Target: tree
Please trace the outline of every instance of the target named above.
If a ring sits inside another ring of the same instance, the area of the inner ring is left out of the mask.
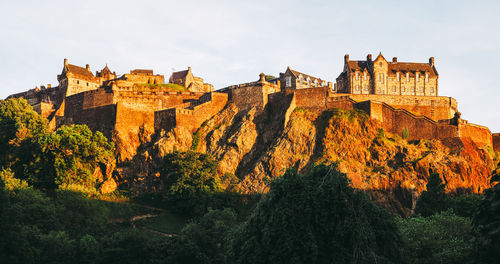
[[[26,177],[29,182],[37,187],[53,189],[58,187],[64,189],[75,189],[79,191],[89,192],[93,192],[102,179],[95,178],[93,174],[95,170],[98,166],[105,166],[115,162],[114,151],[114,144],[110,142],[99,132],[94,133],[85,125],[74,125],[70,126],[62,126],[56,132],[44,135],[37,140],[38,148],[40,152],[39,159],[35,162],[29,164],[27,169],[23,170],[29,172]]]
[[[259,204],[248,220],[231,235],[228,257],[231,263],[390,263],[401,263],[399,248],[401,240],[400,235],[393,218],[388,212],[372,204],[362,192],[354,190],[350,185],[346,175],[338,171],[336,165],[327,166],[319,165],[306,175],[302,175],[290,169],[281,177],[271,183],[269,192]]]
[[[474,219],[474,224],[479,230],[479,234],[476,240],[477,254],[479,263],[496,263],[500,257],[500,163],[499,163],[496,170],[492,175],[491,181],[496,184],[491,188],[485,191],[485,196],[479,206],[478,212]]]
[[[206,264],[213,263],[224,263],[227,249],[226,237],[231,230],[231,228],[237,224],[237,216],[233,209],[226,208],[222,210],[210,210],[198,220],[186,225],[181,232],[179,240],[174,245],[172,256],[168,259],[167,263],[202,263]]]
[[[186,152],[173,152],[165,156],[160,168],[160,173],[162,181],[165,187],[168,198],[174,209],[184,213],[202,215],[206,210],[214,193],[223,191],[223,187],[220,176],[217,171],[218,167],[218,163],[211,155],[190,151]]]
[[[439,174],[435,173],[431,173],[428,182],[426,186],[427,190],[422,193],[417,202],[415,209],[415,214],[419,214],[423,216],[430,216],[436,213],[444,211],[448,208],[448,200],[445,192],[446,184],[443,184]]]
[[[473,245],[472,240],[476,234],[470,218],[455,215],[451,210],[437,213],[429,217],[425,217],[419,216],[406,219],[399,219],[398,223],[405,243],[402,243],[404,255],[408,258],[409,263],[422,264],[443,263],[441,264],[464,263],[471,263],[473,256]]]
[[[0,167],[8,167],[17,160],[23,157],[27,150],[29,150],[34,139],[46,133],[47,129],[47,121],[35,112],[24,98],[15,99],[0,100]]]

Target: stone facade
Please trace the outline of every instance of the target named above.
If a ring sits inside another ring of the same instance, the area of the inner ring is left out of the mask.
[[[438,79],[439,75],[434,64],[434,57],[430,58],[428,63],[398,62],[396,57],[393,58],[392,62],[388,62],[381,53],[372,62],[372,57],[370,53],[365,61],[354,61],[349,59],[349,55],[346,54],[344,58],[344,69],[337,79],[334,91],[338,93],[361,94],[400,95],[423,96],[438,96]]]
[[[186,87],[189,91],[196,92],[211,92],[214,90],[213,85],[206,83],[205,84],[203,79],[199,77],[195,77],[192,72],[191,67],[188,67],[188,70],[173,72],[169,79],[170,84],[171,83],[176,84]]]
[[[289,66],[285,72],[286,73],[281,73],[279,78],[281,86],[281,90],[291,90],[308,88],[315,87],[323,87],[331,85],[331,83],[329,83],[324,80],[293,70]]]

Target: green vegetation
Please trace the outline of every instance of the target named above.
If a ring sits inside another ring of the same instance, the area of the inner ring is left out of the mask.
[[[175,92],[186,92],[188,91],[187,88],[181,85],[176,84],[172,83],[162,84],[153,84],[146,83],[142,84],[135,84],[136,87],[140,89],[143,88],[167,88],[167,90]]]
[[[196,151],[199,146],[201,139],[200,140],[201,133],[199,128],[193,135],[192,142],[192,146],[191,144],[190,150],[195,151]]]
[[[445,211],[426,217],[419,216],[406,219],[399,219],[398,224],[404,239],[404,244],[403,252],[409,263],[430,263],[428,264],[437,263],[471,263],[473,259],[473,245],[472,240],[476,235],[475,229],[473,228],[471,218],[454,215],[452,211]]]
[[[335,164],[313,166],[306,175],[290,170],[270,183],[270,191],[264,195],[244,195],[233,191],[240,181],[233,174],[220,172],[218,161],[210,155],[190,151],[167,154],[158,164],[162,189],[138,196],[135,201],[162,208],[133,204],[119,192],[107,196],[98,192],[103,179],[97,173],[115,165],[114,146],[102,134],[82,125],[62,126],[56,131],[50,132],[45,121],[22,99],[10,99],[0,102],[0,259],[2,263],[121,263],[404,263],[495,263],[500,257],[500,184],[480,195],[465,195],[453,197],[445,193],[445,185],[438,174],[431,173],[426,190],[417,201],[415,215],[406,219],[396,217],[370,202],[364,193],[352,188],[345,174],[339,172]],[[366,114],[354,111],[332,110],[324,119],[339,118],[348,120],[366,118]],[[385,142],[400,140],[385,136],[382,129],[377,135]],[[491,177],[494,182],[500,181],[500,169]],[[98,199],[115,199],[119,197],[125,202],[112,202]],[[294,111],[309,113],[304,109],[298,108]]]
[[[364,194],[352,188],[346,176],[338,171],[335,165],[328,166],[320,165],[304,176],[292,170],[287,171],[283,176],[272,183],[270,191],[257,207],[249,219],[232,234],[229,253],[230,263],[401,263],[401,256],[399,250],[400,238],[398,230],[392,217],[384,210],[372,204]]]
[[[276,79],[276,77],[272,75],[265,75],[265,80],[268,81],[275,79]]]
[[[404,130],[403,128],[402,135],[402,139],[406,139],[404,140],[408,139],[409,135],[409,131],[406,127]]]

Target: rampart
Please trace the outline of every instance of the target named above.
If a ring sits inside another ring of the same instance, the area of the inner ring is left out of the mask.
[[[204,95],[197,101],[186,107],[179,107],[171,108],[155,112],[154,117],[154,127],[156,134],[163,130],[167,132],[176,127],[184,127],[194,133],[202,124],[204,122],[223,109],[228,101],[228,94],[224,93],[212,92]],[[185,104],[180,106],[186,106]]]
[[[375,101],[385,103],[397,109],[405,109],[417,115],[423,115],[435,120],[440,120],[451,119],[457,111],[457,104],[456,100],[450,97],[434,96],[420,96],[398,95],[387,95],[365,94],[342,94],[330,93],[328,96],[328,100],[337,97],[341,97],[348,96],[357,102],[370,101]]]
[[[233,103],[241,110],[248,109],[254,106],[258,111],[262,111],[268,103],[268,95],[275,93],[280,91],[280,86],[276,84],[270,83],[264,80],[258,80],[260,81],[253,82],[230,86],[217,91],[217,92],[228,93],[228,99]]]

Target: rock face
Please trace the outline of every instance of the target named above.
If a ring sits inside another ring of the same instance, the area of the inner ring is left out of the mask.
[[[308,108],[297,108],[291,113],[274,109],[259,110],[254,108],[240,112],[235,105],[228,105],[225,109],[203,124],[193,136],[187,131],[175,130],[157,140],[150,148],[145,150],[139,155],[142,159],[139,167],[135,167],[132,171],[147,171],[143,178],[154,178],[156,174],[154,162],[173,150],[185,151],[189,149],[211,153],[220,161],[220,171],[233,173],[240,179],[239,190],[244,193],[265,192],[269,181],[283,174],[286,169],[294,168],[301,172],[307,172],[313,164],[337,162],[339,169],[348,175],[354,187],[364,190],[375,200],[401,214],[410,213],[418,196],[425,188],[427,180],[431,172],[438,172],[447,184],[447,191],[454,193],[478,193],[491,186],[489,179],[494,166],[491,155],[468,138],[450,138],[443,140],[424,140],[408,142],[398,136],[384,132],[380,123],[370,118],[361,110],[323,110]]]

